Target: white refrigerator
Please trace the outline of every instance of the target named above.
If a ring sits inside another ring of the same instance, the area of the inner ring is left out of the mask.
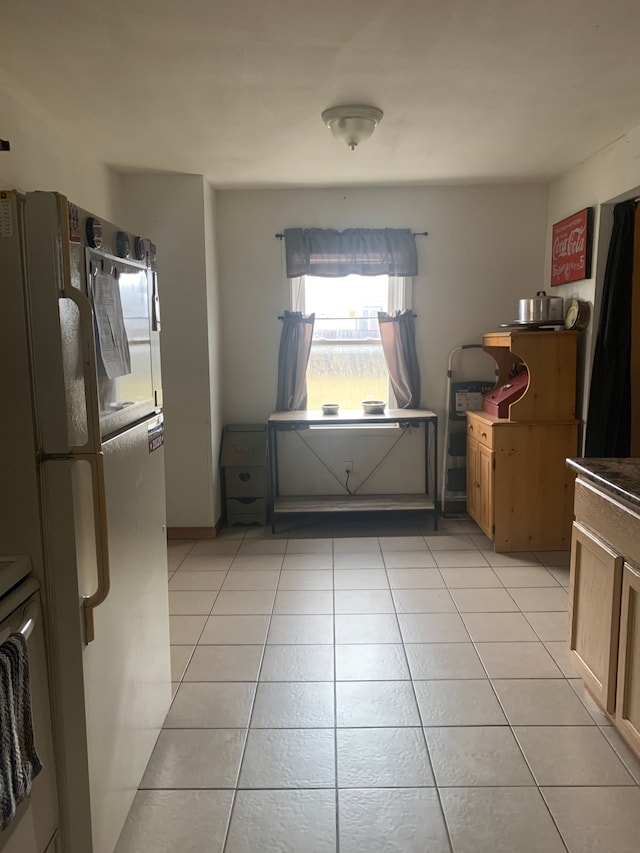
[[[0,553],[29,555],[42,591],[51,695],[60,820],[58,849],[64,853],[112,853],[171,701],[170,680],[162,405],[159,345],[160,320],[154,245],[76,207],[58,193],[1,191],[0,196],[0,358],[2,380],[0,426]]]

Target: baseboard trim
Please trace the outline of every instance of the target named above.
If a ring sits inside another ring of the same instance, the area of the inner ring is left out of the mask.
[[[217,527],[167,527],[167,540],[182,539],[214,539],[217,535]]]
[[[466,514],[466,500],[449,500],[444,502],[444,506],[442,510],[443,515],[450,514],[456,515],[457,514]]]

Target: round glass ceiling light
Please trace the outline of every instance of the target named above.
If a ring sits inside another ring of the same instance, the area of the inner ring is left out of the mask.
[[[321,115],[323,121],[330,130],[335,138],[346,143],[353,151],[360,142],[369,138],[383,117],[383,112],[375,107],[364,105],[345,105],[327,109]]]

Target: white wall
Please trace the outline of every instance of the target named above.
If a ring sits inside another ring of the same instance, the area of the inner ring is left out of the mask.
[[[417,237],[420,273],[415,283],[414,304],[417,314],[417,342],[422,374],[421,404],[437,410],[443,410],[448,353],[461,343],[479,342],[481,334],[517,317],[517,298],[535,294],[543,271],[547,186],[534,184],[484,187],[433,187],[373,189],[311,189],[248,191],[217,191],[217,229],[225,368],[223,386],[223,409],[227,421],[263,421],[275,405],[278,348],[281,324],[276,318],[288,306],[282,242],[273,236],[287,227],[404,227],[429,232],[429,237]]]
[[[400,429],[396,427],[338,430],[329,427],[278,433],[279,484],[282,495],[332,495],[345,496],[347,483],[342,464],[349,460],[351,472],[348,481],[349,489],[363,495],[374,494],[420,493],[425,490],[424,435],[422,427]]]
[[[212,197],[201,176],[191,175],[146,173],[122,175],[122,222],[136,232],[148,235],[158,244],[158,275],[162,322],[161,347],[166,432],[165,436],[167,499],[167,522],[169,527],[213,527],[219,518],[217,439],[220,419],[215,388],[212,401],[211,370],[218,372],[219,358],[210,349],[209,315],[216,302],[215,270],[207,265],[215,259],[212,231]]]
[[[211,452],[214,484],[213,501],[214,518],[217,520],[222,515],[218,464],[223,423],[221,405],[222,359],[220,299],[217,266],[216,224],[215,217],[215,191],[206,181],[204,187],[204,232],[206,275],[206,289],[209,366],[211,437]]]
[[[159,282],[162,304],[162,335],[163,380],[166,410],[167,520],[170,527],[212,527],[220,517],[218,457],[222,418],[219,403],[220,348],[215,246],[214,195],[201,176],[169,175],[120,175],[92,159],[80,139],[70,137],[44,119],[24,93],[0,91],[1,136],[11,142],[11,152],[0,152],[0,187],[22,190],[56,190],[66,195],[76,203],[106,219],[128,225],[135,232],[149,236],[159,245]]]
[[[593,206],[595,217],[591,277],[587,280],[554,287],[553,294],[562,296],[566,299],[573,296],[590,302],[593,308],[590,325],[580,337],[580,370],[578,394],[579,417],[586,418],[591,368],[595,346],[601,294],[612,223],[612,206],[620,200],[640,196],[640,126],[550,184],[544,273],[541,287],[547,287],[550,279],[552,224],[586,207]]]
[[[547,200],[547,185],[531,184],[501,186],[217,191],[217,231],[224,352],[223,410],[226,422],[264,421],[275,406],[278,349],[281,324],[276,317],[289,306],[282,243],[274,236],[288,227],[405,227],[430,233],[428,237],[417,237],[420,273],[415,283],[414,298],[418,351],[421,370],[421,406],[435,410],[443,422],[447,361],[450,350],[463,343],[479,342],[482,334],[516,318],[518,298],[535,294],[543,272]],[[492,377],[495,365],[491,359],[479,355],[481,375]],[[370,468],[370,459],[360,463],[364,472]],[[292,485],[298,492],[304,488],[299,480]],[[337,449],[334,460],[347,459]]]
[[[0,89],[0,134],[11,143],[11,152],[0,152],[0,187],[17,189],[22,191],[49,190],[61,192],[77,204],[107,219],[113,220],[119,188],[119,178],[103,164],[95,161],[83,147],[82,140],[70,138],[47,122],[38,112],[29,108],[27,99],[20,101]]]

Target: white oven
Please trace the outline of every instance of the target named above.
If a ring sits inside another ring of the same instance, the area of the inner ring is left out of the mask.
[[[39,586],[36,580],[29,576],[30,563],[27,558],[4,558],[0,559],[0,644],[13,632],[21,632],[27,641],[35,745],[43,767],[33,782],[30,797],[18,807],[15,817],[6,829],[0,833],[0,853],[53,853],[56,849],[56,839],[58,823],[58,810],[51,719],[43,625],[39,597]]]

